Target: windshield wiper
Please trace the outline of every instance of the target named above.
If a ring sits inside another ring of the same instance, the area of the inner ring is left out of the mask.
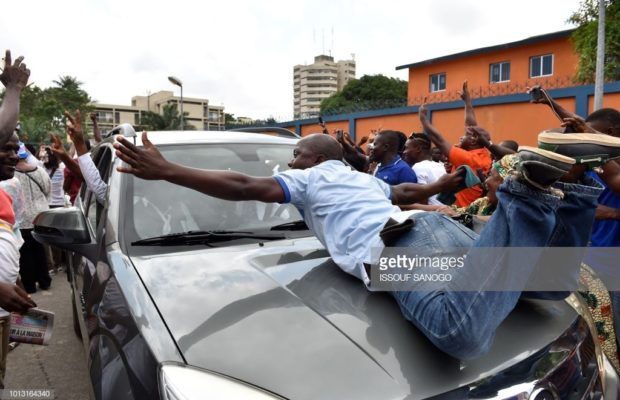
[[[308,226],[307,225],[304,220],[297,220],[291,222],[285,223],[278,225],[276,225],[270,228],[271,231],[294,231],[309,230]]]
[[[249,239],[255,239],[260,241],[267,240],[279,240],[286,239],[286,236],[264,233],[258,233],[239,231],[190,231],[186,232],[165,235],[139,240],[131,243],[131,245],[138,246],[153,246],[166,245],[170,246],[179,245],[207,244],[248,238]]]

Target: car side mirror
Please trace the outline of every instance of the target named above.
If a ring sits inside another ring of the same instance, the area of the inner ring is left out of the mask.
[[[96,245],[91,239],[85,217],[81,210],[75,207],[68,208],[58,208],[43,212],[37,215],[33,222],[34,225],[33,236],[38,242],[74,252],[84,256],[92,261],[96,258]]]

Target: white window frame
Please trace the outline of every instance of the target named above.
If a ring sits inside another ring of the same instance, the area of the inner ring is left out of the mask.
[[[443,73],[430,74],[429,77],[429,92],[432,93],[441,92],[446,90],[447,84],[447,76],[445,72],[441,72]],[[440,80],[440,76],[443,75],[444,79],[445,85],[443,89],[432,90],[433,88],[432,83],[433,77],[437,76],[437,84],[439,87]]]
[[[529,68],[529,77],[532,78],[536,78],[552,76],[554,71],[554,64],[555,58],[553,53],[547,53],[549,54],[544,54],[530,57]],[[551,56],[551,73],[549,74],[543,74],[543,58],[547,56]],[[532,73],[533,68],[532,67],[532,63],[534,59],[540,58],[540,70],[541,74],[539,75],[533,76]]]
[[[491,84],[500,83],[510,82],[510,73],[511,71],[509,71],[509,76],[507,80],[502,80],[502,78],[503,64],[507,64],[509,69],[510,70],[510,61],[500,61],[502,62],[491,63],[489,67],[489,81]],[[494,65],[499,65],[500,70],[499,71],[499,79],[501,79],[497,81],[493,81],[493,75],[492,70]]]

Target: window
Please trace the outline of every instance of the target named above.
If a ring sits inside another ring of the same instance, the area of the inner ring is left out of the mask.
[[[501,62],[499,63],[495,63],[490,65],[490,82],[492,83],[505,82],[510,80],[510,62]]]
[[[536,56],[530,58],[530,76],[531,78],[535,77],[548,76],[553,74],[553,54],[546,54],[548,55]]]
[[[446,89],[446,75],[445,73],[442,73],[438,74],[430,75],[430,92],[433,92],[442,91]]]

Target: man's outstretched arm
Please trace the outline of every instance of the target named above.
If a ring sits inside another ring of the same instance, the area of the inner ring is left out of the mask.
[[[452,144],[447,141],[433,126],[428,119],[427,112],[426,99],[424,99],[424,103],[420,106],[418,112],[420,121],[422,125],[423,130],[427,135],[432,142],[440,149],[442,153],[448,156],[451,148],[452,148]]]
[[[465,114],[465,123],[464,121],[466,127],[478,125],[475,115],[470,93],[469,94],[467,79],[463,84],[462,92],[458,92],[465,104],[464,112]]]
[[[256,200],[266,202],[285,202],[285,194],[279,183],[273,177],[253,177],[235,172],[227,171],[205,170],[190,168],[167,161],[149,140],[146,132],[142,132],[142,138],[143,148],[138,148],[121,136],[117,137],[118,143],[114,144],[117,156],[129,165],[117,168],[120,172],[129,173],[146,180],[165,180],[171,183],[190,188],[205,194],[222,199],[235,201],[250,200]]]
[[[22,62],[23,56],[18,57],[13,64],[12,62],[10,50],[7,50],[5,56],[5,65],[0,76],[0,80],[6,88],[4,99],[0,108],[0,145],[4,144],[11,136],[15,129],[18,118],[21,92],[27,84],[30,72]]]
[[[428,184],[403,183],[398,185],[392,186],[392,203],[395,205],[406,205],[419,202],[439,193],[454,190],[458,185],[462,183],[464,178],[459,172],[448,174],[442,176],[435,182]]]
[[[538,93],[541,95],[537,96],[535,94],[530,102],[536,104],[544,104],[548,105],[558,118],[562,121],[567,118],[581,118],[576,114],[571,112],[565,109],[561,106],[551,97],[547,91],[540,86],[536,85],[528,89],[527,94]]]

